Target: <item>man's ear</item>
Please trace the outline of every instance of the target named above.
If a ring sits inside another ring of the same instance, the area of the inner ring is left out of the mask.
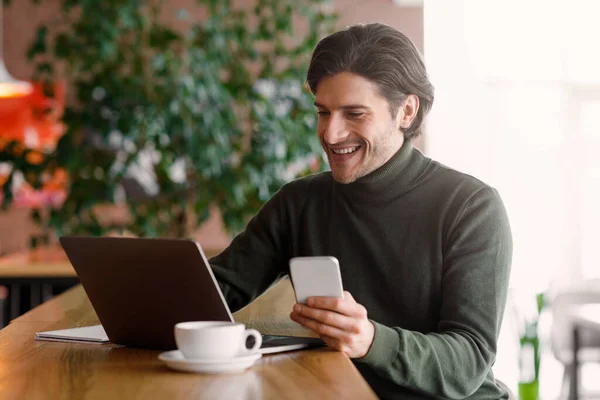
[[[413,94],[409,94],[400,106],[397,115],[397,123],[400,129],[405,129],[409,128],[417,114],[419,107],[419,97]]]

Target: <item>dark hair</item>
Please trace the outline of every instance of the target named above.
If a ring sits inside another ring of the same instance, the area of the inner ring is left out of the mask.
[[[313,53],[307,74],[307,83],[312,93],[316,94],[318,83],[322,78],[344,72],[357,74],[373,82],[378,86],[380,94],[387,99],[393,119],[400,105],[409,93],[418,96],[420,105],[418,112],[410,127],[403,130],[406,139],[418,136],[421,132],[421,126],[424,116],[430,111],[434,97],[434,89],[429,80],[422,56],[407,36],[392,27],[378,23],[354,25],[326,37],[319,42]]]

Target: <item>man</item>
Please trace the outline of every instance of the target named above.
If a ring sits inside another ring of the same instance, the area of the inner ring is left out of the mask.
[[[307,305],[295,305],[290,318],[317,333],[328,345],[347,354],[380,397],[404,399],[442,398],[497,399],[508,397],[495,381],[491,368],[495,360],[496,344],[506,300],[513,241],[506,213],[497,191],[474,178],[448,168],[428,158],[412,146],[411,140],[420,133],[422,120],[432,105],[433,91],[420,54],[405,35],[383,24],[351,26],[320,41],[313,54],[306,78],[318,111],[318,133],[332,170],[290,182],[273,196],[223,253],[210,261],[232,309],[240,309],[288,272],[290,257],[330,255],[339,259],[346,296],[342,299],[320,297],[310,299]]]

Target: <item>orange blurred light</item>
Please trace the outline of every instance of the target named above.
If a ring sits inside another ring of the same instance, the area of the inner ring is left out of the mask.
[[[30,83],[24,82],[5,82],[0,84],[0,99],[9,98],[21,97],[29,95],[33,89]]]
[[[6,98],[10,98],[21,97],[29,95],[33,90],[33,86],[28,82],[19,80],[15,78],[8,72],[0,53],[0,99]],[[1,28],[1,22],[0,25]]]

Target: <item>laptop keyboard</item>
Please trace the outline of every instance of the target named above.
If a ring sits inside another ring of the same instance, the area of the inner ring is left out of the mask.
[[[286,344],[284,341],[289,338],[279,336],[267,335],[262,335],[262,343],[261,348],[267,348],[271,347],[280,346]]]
[[[301,343],[315,345],[322,345],[323,341],[318,338],[295,337],[289,336],[280,336],[266,335],[262,335],[263,340],[261,348],[268,348],[280,346],[293,345]]]
[[[281,346],[294,345],[301,343],[319,345],[323,343],[321,339],[315,338],[294,337],[288,336],[262,335],[262,343],[261,348],[269,348]],[[247,340],[246,345],[250,349],[254,344],[254,339],[251,335]]]

